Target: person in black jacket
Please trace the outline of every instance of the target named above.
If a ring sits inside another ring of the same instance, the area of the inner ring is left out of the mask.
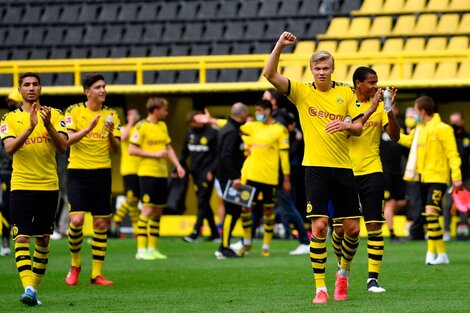
[[[243,143],[240,132],[240,126],[245,123],[247,116],[247,107],[242,103],[238,102],[232,105],[231,112],[231,117],[225,126],[219,130],[218,151],[218,163],[217,178],[221,186],[221,190],[225,190],[228,180],[231,180],[234,187],[236,188],[241,186],[241,170],[245,158],[244,153]],[[222,240],[219,249],[215,252],[215,256],[219,259],[229,258],[238,256],[229,246],[232,232],[239,217],[241,212],[241,207],[229,202],[224,201],[225,210],[225,214],[222,226]]]
[[[210,198],[213,190],[216,166],[217,164],[217,131],[209,125],[198,123],[194,120],[194,116],[203,113],[198,111],[192,111],[188,113],[187,122],[190,128],[187,133],[184,143],[180,158],[180,163],[185,164],[187,159],[191,157],[191,164],[189,167],[189,172],[192,176],[196,194],[198,199],[198,211],[197,218],[193,231],[190,235],[183,237],[184,241],[192,243],[196,241],[200,234],[204,218],[208,221],[211,233],[209,240],[214,240],[220,237],[218,233],[210,203]]]

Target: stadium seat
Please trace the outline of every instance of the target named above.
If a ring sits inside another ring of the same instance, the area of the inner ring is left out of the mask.
[[[267,33],[268,31],[270,36],[274,38],[272,39],[278,39],[281,33],[285,30],[286,30],[296,35],[303,34],[301,35],[306,34],[307,30],[310,26],[311,19],[304,19],[299,18],[295,19],[289,19],[287,25],[283,30],[282,28],[283,26],[278,23],[269,22],[268,27]],[[305,40],[305,38],[301,38],[301,40]],[[273,25],[270,24],[275,24]]]
[[[404,36],[408,35],[413,34],[415,27],[416,21],[416,17],[413,15],[400,15],[398,18],[394,28],[393,27],[392,34],[395,36]]]
[[[7,6],[5,14],[2,19],[2,23],[5,24],[10,24],[19,23],[24,13],[24,9],[22,7],[18,6]]]
[[[380,39],[364,39],[360,45],[358,52],[361,53],[374,53],[379,52],[381,48],[381,44]]]
[[[460,15],[456,13],[454,14],[442,14],[436,28],[434,32],[435,34],[444,35],[453,34],[458,28],[459,23],[460,19]]]
[[[243,82],[252,82],[257,81],[260,79],[261,73],[261,69],[255,68],[244,68],[243,70],[242,68],[240,75],[238,79],[238,81]]]
[[[177,20],[190,21],[195,19],[197,13],[199,8],[198,9],[199,3],[197,2],[184,1],[180,3],[180,8],[176,16]],[[200,4],[203,5],[206,3],[205,1]]]
[[[158,23],[147,23],[145,28],[144,29],[142,37],[142,43],[149,44],[155,44],[160,42],[162,31],[163,33],[163,25]]]
[[[43,43],[47,30],[48,29],[44,27],[40,27],[36,26],[37,27],[29,27],[27,30],[25,40],[25,44],[32,45],[39,45]],[[56,42],[60,42],[61,38],[56,38]]]
[[[30,53],[28,50],[21,48],[16,48],[11,50],[12,51],[11,56],[11,60],[28,60],[29,58]]]
[[[100,10],[98,16],[97,15],[97,20],[101,22],[114,22],[118,19],[119,13],[121,10],[121,4],[119,3],[106,3],[104,7]],[[127,10],[123,8],[122,10]]]
[[[230,54],[231,51],[231,47],[230,43],[218,43],[213,45],[212,44],[211,54],[214,55],[225,55]]]
[[[241,73],[241,69],[223,69],[219,70],[220,74],[218,75],[217,82],[237,82],[239,77]]]
[[[157,18],[157,11],[158,11],[160,7],[160,3],[146,2],[144,7],[139,11],[137,16],[137,20],[143,22],[150,21],[148,22],[153,22],[158,19]]]
[[[185,42],[198,42],[203,35],[204,25],[202,21],[193,21],[191,22],[187,22],[185,25],[185,31],[182,36],[182,37],[179,38],[180,41]]]
[[[337,41],[335,40],[323,40],[318,42],[316,50],[322,50],[327,51],[333,54],[336,52],[337,46]]]
[[[140,43],[142,39],[143,34],[145,30],[145,26],[143,25],[138,25],[130,23],[125,25],[125,30],[123,36],[122,34],[121,42],[125,44],[129,44]]]
[[[384,4],[383,2],[382,11],[384,13],[396,13],[394,14],[400,13],[402,12],[405,5],[405,0],[385,0]]]
[[[41,16],[40,21],[40,22],[45,23],[49,23],[56,22],[60,16],[60,14],[61,6],[56,4],[51,4],[49,5],[44,7],[43,10],[44,10]]]
[[[383,46],[382,48],[382,52],[393,53],[402,51],[404,44],[404,40],[401,38],[390,38],[385,41]],[[391,64],[389,64],[377,63],[372,66],[377,73],[381,81],[382,80],[389,80],[389,78],[391,70]]]
[[[63,43],[64,41],[64,36],[65,32],[64,28],[60,27],[48,27],[46,31],[45,36],[43,40],[43,44],[48,45],[55,45],[58,43]]]
[[[392,16],[378,16],[373,19],[368,35],[370,37],[377,37],[388,36],[391,32],[392,28],[393,20]]]
[[[418,62],[413,72],[412,79],[416,80],[434,78],[436,70],[437,62]],[[425,48],[426,51],[442,51],[446,50],[447,42],[447,38],[443,37],[433,37],[429,38]]]
[[[126,31],[126,26],[116,25],[109,25],[105,28],[103,36],[102,43],[110,45],[114,45],[119,44],[122,42],[122,38]],[[139,34],[135,34],[136,38]]]
[[[281,7],[276,15],[276,16],[289,17],[291,16],[294,17],[298,16],[302,2],[302,0],[291,0],[289,1],[281,1]],[[264,16],[262,14],[260,11],[260,16]],[[268,3],[267,1],[266,4]],[[263,7],[262,10],[263,12]]]
[[[24,13],[21,18],[21,22],[27,24],[37,23],[40,21],[42,8],[41,6],[25,6],[26,9]]]
[[[307,30],[305,34],[303,39],[316,39],[319,34],[322,34],[326,32],[327,28],[327,18],[325,17],[318,17],[316,18],[311,20],[310,25]]]
[[[6,33],[5,38],[3,41],[3,45],[8,46],[18,46],[23,44],[27,30],[26,28],[18,27],[9,27],[7,32]]]
[[[256,54],[270,54],[273,48],[273,43],[267,42],[257,42],[255,43],[254,44],[254,48],[253,53]]]
[[[462,17],[458,27],[454,34],[470,34],[470,13],[464,13]]]
[[[81,6],[77,4],[68,4],[61,7],[63,8],[62,13],[59,18],[59,21],[62,22],[69,23],[73,23],[77,21],[79,16]]]
[[[197,43],[191,45],[190,55],[209,55],[210,53],[210,49],[209,45],[205,44],[197,44]]]
[[[303,65],[292,65],[284,67],[283,74],[290,78],[297,80],[302,80],[308,64],[308,57]],[[313,54],[315,50],[315,42],[311,41],[300,41],[296,46],[294,52],[296,54],[305,54],[309,56]]]
[[[470,9],[470,1],[466,0],[451,0],[449,7],[449,10],[460,12],[458,11],[469,11]]]
[[[243,39],[260,39],[258,38],[272,39],[272,33],[274,33],[278,32],[276,28],[273,30],[271,27],[268,32],[268,28],[267,30],[266,27],[264,20],[257,20],[253,21],[247,21],[246,24],[246,30],[241,34],[244,34]],[[279,26],[279,23],[272,23],[268,26],[275,26],[273,27]],[[226,36],[229,31],[229,27],[227,27],[227,31]],[[230,22],[229,25],[231,24]]]
[[[150,56],[149,54],[149,50],[147,47],[143,46],[138,46],[132,45],[129,50],[129,57],[145,57]]]
[[[146,9],[146,4],[142,6],[141,5],[140,3],[124,2],[122,7],[117,16],[116,20],[120,22],[134,22],[137,20],[138,12],[142,9]]]
[[[85,27],[85,33],[83,39],[83,43],[92,45],[94,44],[98,44],[102,42],[104,33],[104,26],[98,25],[92,25],[90,24]]]
[[[242,5],[239,12],[239,18],[250,18],[257,17],[258,13],[259,10],[261,6],[261,2],[259,1],[245,1],[241,2]]]
[[[67,48],[61,48],[53,46],[50,50],[49,58],[52,59],[67,59],[68,57],[69,52]]]
[[[161,40],[163,43],[174,42],[180,40],[181,37],[182,39],[183,32],[184,34],[185,24],[183,23],[173,22],[169,22],[165,24],[164,31],[162,35]]]
[[[153,45],[150,49],[149,56],[152,57],[157,57],[168,56],[169,54],[169,47],[166,45]]]
[[[158,15],[155,19],[159,21],[174,20],[176,18],[178,10],[180,3],[178,2],[168,1],[170,2],[166,2],[161,6],[159,12],[158,10]]]
[[[429,0],[429,1],[426,8],[427,11],[438,12],[444,12],[448,10],[449,6],[449,0]]]
[[[171,84],[175,83],[176,75],[176,71],[170,70],[166,71],[158,71],[155,83],[160,84]]]
[[[188,45],[180,44],[172,44],[170,48],[168,54],[168,56],[185,56],[189,55],[189,47]]]
[[[84,30],[82,26],[70,26],[66,27],[66,32],[65,34],[63,43],[65,44],[72,45],[76,45],[81,43],[82,41]]]
[[[77,21],[85,23],[96,22],[98,17],[98,13],[102,10],[101,5],[94,3],[86,3],[81,6]],[[106,9],[103,10],[107,10],[107,6],[106,5]]]
[[[359,38],[364,37],[368,35],[371,23],[371,18],[369,17],[357,17],[352,19],[350,25],[348,29],[344,34],[343,36],[346,38]]]
[[[411,79],[413,70],[413,63],[405,61],[401,64],[394,64],[391,70],[390,74],[389,79],[394,80],[407,80]],[[419,51],[423,51],[425,46],[425,37],[418,37],[416,38],[409,38],[406,42],[403,51],[410,51],[408,52],[414,51],[418,52]]]
[[[350,21],[349,17],[337,17],[332,19],[325,34],[321,34],[317,36],[322,39],[325,38],[339,38],[343,36],[348,31],[350,23]]]
[[[427,14],[421,14],[417,20],[415,27],[414,34],[421,35],[426,35],[434,33],[434,32],[436,28],[438,17],[438,15],[433,13],[429,13]]]
[[[241,21],[233,21],[231,22],[226,24],[226,30],[224,34],[223,33],[223,38],[227,40],[238,40],[242,39],[242,38],[245,33],[245,22]]]
[[[109,57],[112,58],[123,58],[128,57],[129,53],[129,52],[127,47],[117,47],[115,46],[111,48],[110,51]]]
[[[124,85],[135,84],[136,80],[136,76],[135,72],[118,72],[113,78],[113,79],[112,83],[115,84],[120,85]]]
[[[182,71],[178,71],[176,74],[175,82],[178,83],[196,83],[198,80],[198,71],[194,70],[180,70]]]
[[[32,49],[29,58],[35,60],[44,60],[49,58],[49,49],[45,48],[34,48],[36,49]]]
[[[447,50],[467,50],[469,47],[469,37],[467,36],[452,36],[449,40]]]
[[[90,54],[90,52],[88,48],[86,47],[75,47],[71,49],[70,59],[71,58],[73,59],[78,58],[82,59],[84,58],[88,58]]]
[[[237,17],[238,17],[238,13],[242,5],[241,2],[235,1],[227,1],[223,2],[219,9],[217,13],[217,17],[219,18],[226,19],[233,19]],[[203,5],[207,3],[208,2],[203,2]]]
[[[215,40],[219,40],[222,38],[223,26],[223,22],[207,22],[206,25],[205,32],[203,33],[202,40],[207,40],[211,41]]]
[[[74,78],[72,73],[57,73],[55,76],[54,81],[54,85],[61,86],[70,86],[74,84]]]
[[[426,6],[426,1],[428,0],[407,0],[401,11],[404,13],[413,13],[422,12],[425,10]]]
[[[241,43],[234,43],[232,46],[232,51],[231,53],[235,55],[247,54],[251,54],[253,50],[253,46],[251,42],[243,42]]]
[[[362,3],[362,0],[350,0],[346,1],[343,1],[340,8],[339,9],[339,14],[349,15],[352,12],[359,9]]]
[[[447,61],[443,60],[437,64],[435,76],[436,79],[448,79],[465,78],[465,71],[466,65],[465,63],[461,64],[459,70],[459,62],[455,61]],[[452,36],[448,42],[447,51],[467,50],[469,47],[469,40],[468,36]]]
[[[466,61],[462,62],[461,62],[458,69],[456,77],[458,79],[470,79],[470,62]]]
[[[267,18],[276,16],[278,13],[282,4],[282,1],[276,0],[272,0],[270,1],[263,1],[259,11],[258,14],[259,17]],[[294,4],[298,1],[294,0],[288,0],[290,1],[286,5],[290,6],[292,2]]]
[[[319,9],[321,4],[321,0],[310,0],[308,1],[303,1],[299,10],[299,15],[303,15],[308,16],[315,15],[319,16]]]
[[[382,11],[383,4],[384,0],[364,0],[360,8],[361,9],[356,11],[352,13],[355,13],[368,14],[372,15]]]
[[[54,78],[55,74],[51,73],[42,73],[40,74],[41,84],[43,86],[50,86],[54,85]]]
[[[347,39],[349,40],[344,40],[340,41],[337,48],[336,53],[356,53],[358,50],[358,40],[354,39]]]
[[[90,50],[90,58],[108,58],[109,56],[109,48],[107,47],[92,47]]]
[[[217,13],[217,2],[215,1],[202,1],[201,4],[199,11],[197,13],[196,18],[199,19],[204,20],[211,19],[215,17]]]

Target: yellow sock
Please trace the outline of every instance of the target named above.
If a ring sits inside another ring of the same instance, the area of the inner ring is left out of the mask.
[[[228,248],[230,239],[230,230],[233,217],[232,215],[227,213],[224,218],[223,223],[222,243],[222,247],[227,248]]]
[[[156,216],[150,219],[148,223],[148,249],[150,250],[157,249],[158,247],[159,234],[160,226],[160,216],[156,217]]]
[[[46,268],[48,263],[49,247],[50,246],[44,247],[36,245],[35,246],[35,250],[33,256],[32,277],[33,275],[33,286],[36,290],[38,288],[45,274]]]
[[[341,262],[342,254],[342,242],[344,237],[337,234],[336,231],[333,231],[332,238],[332,244],[334,251],[335,255],[337,259],[338,264],[342,263]]]
[[[23,287],[24,288],[28,286],[33,286],[34,281],[32,271],[32,264],[31,260],[29,243],[19,243],[15,242],[15,254],[16,264]]]
[[[140,213],[137,203],[129,203],[129,216],[130,216],[133,229],[134,235],[137,235],[138,233],[138,222]]]
[[[369,231],[368,234],[367,250],[368,254],[368,277],[377,279],[379,274],[381,270],[382,260],[384,253],[384,241],[381,229],[374,231]]]
[[[80,255],[81,247],[83,240],[83,236],[82,227],[75,227],[71,224],[69,224],[68,237],[69,247],[71,254],[71,265],[75,267],[80,267],[81,265]]]
[[[129,205],[127,201],[127,200],[122,202],[119,208],[115,213],[113,217],[114,222],[117,224],[121,224],[124,218],[128,215],[129,211]]]
[[[427,230],[428,237],[427,244],[427,252],[434,253],[446,253],[445,245],[443,239],[443,230],[439,222],[439,216],[436,214],[426,214]]]
[[[275,219],[275,215],[273,214],[269,215],[270,216],[265,215],[263,216],[264,222],[264,227],[263,244],[270,245],[271,245],[273,237],[273,232]]]
[[[92,271],[91,278],[95,278],[100,275],[102,275],[102,269],[106,253],[107,247],[107,229],[94,229],[94,232],[92,242]]]
[[[138,224],[137,242],[137,246],[138,250],[142,250],[147,248],[147,244],[148,234],[147,232],[148,218],[140,214]]]
[[[313,274],[316,288],[326,288],[325,275],[327,257],[326,242],[326,238],[317,238],[312,235],[310,243],[310,253],[311,265],[313,270]]]
[[[242,212],[240,217],[241,217],[243,231],[244,235],[244,239],[246,239],[250,241],[251,243],[251,229],[252,225],[251,216],[251,211],[249,212]]]
[[[340,265],[342,269],[346,271],[350,269],[352,260],[357,250],[359,243],[359,236],[355,238],[352,238],[344,234],[344,238],[342,246],[342,256]]]

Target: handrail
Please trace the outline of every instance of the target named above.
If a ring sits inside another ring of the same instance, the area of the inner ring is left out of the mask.
[[[197,56],[161,57],[100,59],[80,59],[0,61],[0,75],[10,74],[13,78],[12,83],[14,87],[18,86],[18,78],[20,73],[28,71],[40,73],[72,73],[74,77],[74,86],[58,86],[44,87],[52,93],[60,93],[61,88],[65,93],[81,93],[81,78],[83,73],[96,72],[136,72],[136,84],[116,87],[116,89],[125,92],[134,92],[140,89],[149,91],[161,89],[155,85],[147,84],[144,80],[144,72],[153,71],[176,70],[199,70],[199,83],[193,84],[177,84],[178,88],[183,92],[192,92],[197,89],[206,90],[213,88],[223,87],[223,90],[231,90],[239,88],[245,88],[248,84],[252,85],[249,89],[263,90],[267,83],[262,79],[257,82],[235,83],[207,83],[206,72],[211,69],[263,68],[269,56],[268,54],[251,55]],[[335,64],[363,65],[376,64],[397,64],[402,67],[406,64],[417,64],[423,62],[466,62],[468,75],[464,79],[444,80],[426,80],[430,86],[447,86],[457,85],[470,86],[470,50],[459,50],[455,51],[388,52],[374,53],[335,53]],[[279,66],[308,66],[310,55],[293,53],[281,55]],[[417,84],[403,76],[402,70],[401,75],[394,85],[412,88]],[[7,94],[12,88],[0,88],[0,95]]]

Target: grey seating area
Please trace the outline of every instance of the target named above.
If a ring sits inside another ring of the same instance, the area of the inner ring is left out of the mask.
[[[153,57],[196,55],[217,55],[260,54],[269,53],[275,41],[283,30],[288,30],[296,34],[303,40],[315,40],[317,34],[325,32],[332,15],[349,14],[350,10],[358,9],[362,1],[358,0],[202,0],[105,0],[2,0],[0,4],[0,56],[1,60],[42,59]],[[195,83],[199,80],[197,71],[166,71],[159,73],[147,73],[144,78],[145,84],[164,83]],[[219,70],[207,72],[208,81],[219,82],[258,81],[261,70],[249,69],[237,70]],[[109,83],[130,84],[135,82],[135,73],[109,73]],[[51,85],[63,85],[72,81],[72,74],[49,74],[44,83]],[[335,3],[335,12],[326,13],[320,8],[331,2]],[[11,81],[4,75],[0,75],[0,86],[8,86]]]

